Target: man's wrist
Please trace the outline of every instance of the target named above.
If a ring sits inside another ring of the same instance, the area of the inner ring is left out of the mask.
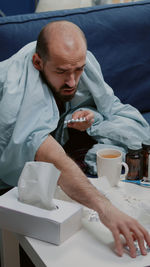
[[[110,213],[112,208],[112,204],[105,196],[101,195],[100,194],[99,198],[94,205],[94,210],[99,214],[100,220],[104,220],[106,216],[107,218]]]

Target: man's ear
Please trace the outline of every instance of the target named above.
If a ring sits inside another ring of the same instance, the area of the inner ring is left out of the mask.
[[[34,53],[32,59],[33,64],[36,69],[40,71],[43,70],[43,62],[40,56],[36,53]]]

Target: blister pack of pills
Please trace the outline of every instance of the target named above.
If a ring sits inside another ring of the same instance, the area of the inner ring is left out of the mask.
[[[134,243],[136,250],[136,254],[137,256],[141,255],[141,252],[137,241],[134,242]],[[150,248],[146,243],[145,241],[145,247],[147,251],[147,253],[150,252]],[[126,246],[124,248],[129,254],[129,248],[130,247]]]
[[[76,119],[72,119],[64,121],[65,124],[77,122],[82,122],[86,121],[86,118],[84,117]]]

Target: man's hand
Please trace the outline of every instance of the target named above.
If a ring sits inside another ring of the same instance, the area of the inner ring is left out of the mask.
[[[69,128],[73,128],[80,131],[84,131],[90,127],[94,121],[94,113],[90,110],[80,110],[75,112],[74,112],[72,116],[72,119],[76,119],[85,118],[85,121],[81,122],[80,121],[78,122],[72,122],[67,124],[67,125]]]
[[[105,207],[104,213],[102,213],[102,209],[99,213],[99,215],[100,219],[105,226],[109,228],[113,235],[115,242],[116,251],[119,256],[123,256],[123,248],[125,245],[129,247],[130,252],[130,256],[134,258],[136,257],[136,249],[134,245],[134,241],[137,240],[142,255],[146,255],[147,253],[146,249],[144,245],[144,240],[146,241],[149,246],[150,246],[150,236],[143,226],[138,223],[135,219],[127,215],[119,210],[110,203],[108,202]],[[120,237],[121,234],[124,238],[124,244]]]

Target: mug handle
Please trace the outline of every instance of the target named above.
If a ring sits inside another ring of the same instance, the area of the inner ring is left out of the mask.
[[[128,166],[125,162],[121,162],[121,165],[124,166],[125,170],[125,173],[123,174],[121,174],[120,178],[122,179],[126,178],[127,175],[129,171],[129,167]]]

